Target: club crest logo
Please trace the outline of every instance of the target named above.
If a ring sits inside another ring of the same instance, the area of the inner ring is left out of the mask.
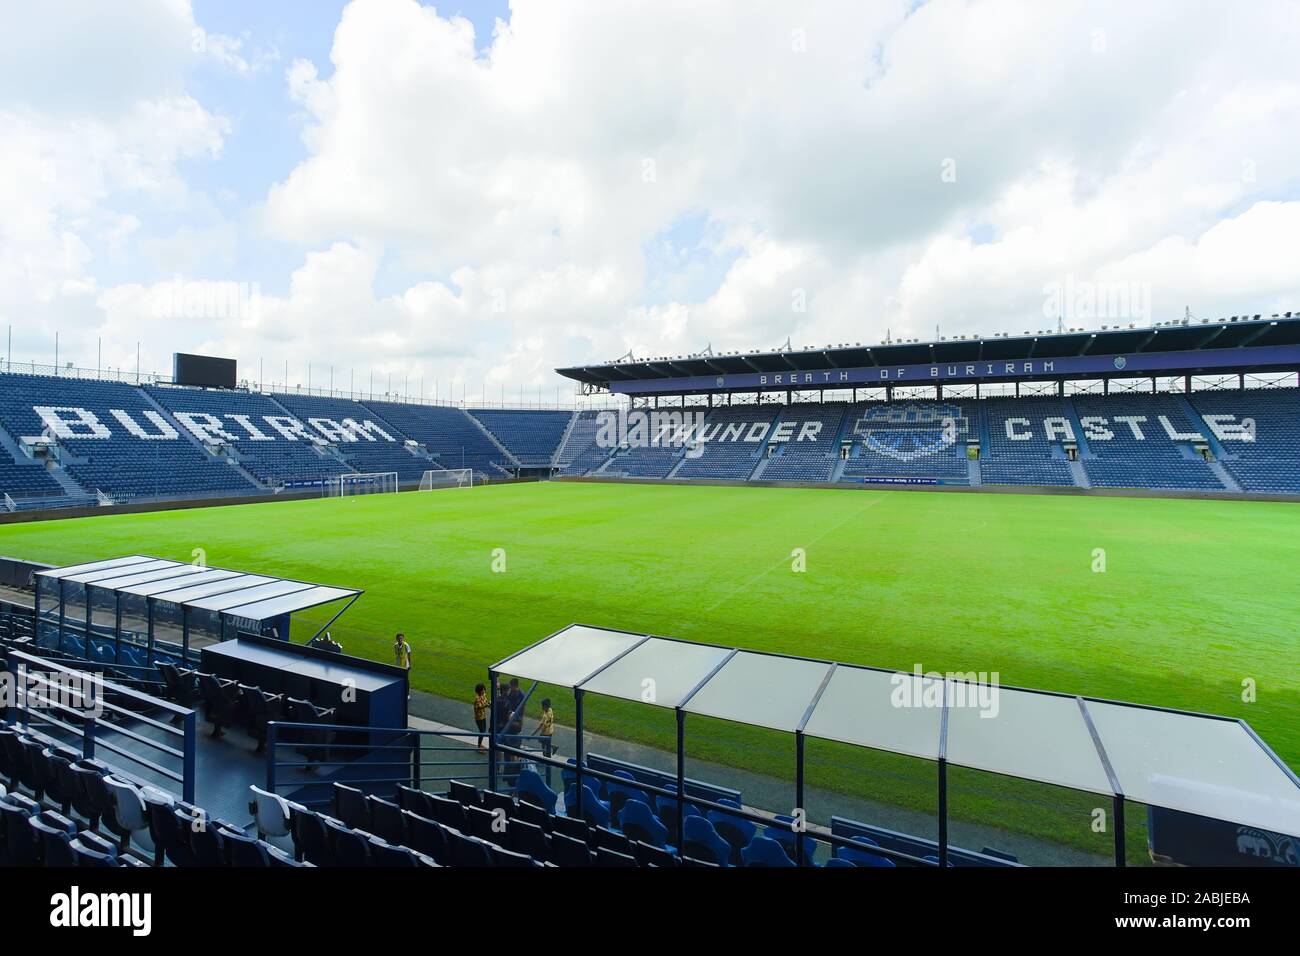
[[[941,403],[930,405],[892,405],[868,410],[856,424],[854,432],[863,438],[866,447],[879,454],[905,462],[936,454],[954,445],[958,439],[968,433],[968,422],[961,408],[952,404]]]
[[[1122,370],[1126,367],[1127,363],[1126,357],[1122,356],[1118,356],[1114,358],[1113,363],[1114,367],[1118,370]]]

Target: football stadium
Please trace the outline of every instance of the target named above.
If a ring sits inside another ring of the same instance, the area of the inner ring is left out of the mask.
[[[1300,747],[1292,595],[1260,601],[1257,585],[1297,562],[1300,488],[1300,317],[1284,315],[1102,332],[647,360],[560,370],[588,391],[628,398],[617,410],[482,409],[167,382],[141,384],[13,372],[3,375],[7,496],[5,654],[43,707],[9,709],[4,737],[8,800],[10,862],[124,865],[372,865],[1041,866],[1295,865]],[[52,691],[94,676],[106,715],[90,722]],[[475,685],[496,722],[482,735],[473,722]],[[199,840],[176,820],[197,812],[214,821]],[[391,632],[410,647],[394,658]]]
[[[901,914],[1026,919],[1068,890],[1100,926],[1243,927],[1300,864],[1300,325],[1293,259],[1274,275],[1249,258],[1248,200],[1289,216],[1293,177],[1215,200],[1232,243],[1204,236],[1191,265],[1173,240],[1113,247],[1104,263],[1075,226],[1110,234],[1095,211],[1072,218],[1067,240],[1046,223],[1012,225],[1054,167],[1048,158],[1005,186],[972,226],[937,225],[943,267],[912,243],[932,188],[904,177],[870,199],[876,209],[902,194],[918,219],[871,239],[822,220],[816,255],[773,248],[801,205],[763,194],[709,201],[708,177],[685,188],[673,149],[633,163],[650,202],[610,187],[607,232],[582,215],[580,154],[697,119],[691,96],[566,144],[527,127],[519,105],[561,124],[549,83],[517,84],[520,49],[560,50],[563,33],[640,15],[519,2],[447,12],[409,0],[355,0],[329,16],[178,5],[196,52],[260,91],[286,84],[301,136],[276,139],[286,107],[185,67],[173,86],[233,116],[198,147],[153,154],[144,143],[206,122],[134,113],[144,139],[113,141],[107,103],[93,135],[124,152],[89,193],[53,159],[42,184],[77,195],[13,218],[18,246],[0,228],[0,279],[18,302],[0,374],[0,866],[28,871],[53,928],[118,926],[151,933],[138,896],[182,927],[239,871],[287,912],[329,893],[356,911],[463,894],[487,915],[502,892],[539,893],[539,917],[554,921],[602,880],[661,880],[665,899],[742,881],[844,879]],[[889,79],[917,52],[893,35],[961,19],[958,3],[882,8],[874,72],[860,77],[861,37],[825,56],[794,26],[794,55],[852,76],[870,102],[907,100]],[[230,312],[220,282],[156,278],[191,242],[209,262],[239,263],[275,290]],[[520,131],[518,145],[460,115],[414,173],[400,147],[423,148],[408,119],[441,115],[448,89]],[[754,120],[744,110],[691,145],[718,164]],[[81,280],[38,262],[37,222],[61,223],[60,261],[87,270]],[[1038,281],[1072,259],[1102,276],[1078,297]],[[0,102],[31,144],[70,119]],[[265,196],[212,226],[211,210],[263,187],[247,170],[278,165]],[[999,259],[1012,236],[1065,257],[1038,268]],[[760,40],[726,38],[740,17],[710,25],[705,59]],[[1216,253],[1262,285],[1217,312],[1232,284]],[[1118,176],[1130,167],[1063,138],[1062,152]],[[929,280],[971,300],[939,306],[909,294]],[[648,19],[645,63],[676,63],[681,37],[659,50]],[[789,262],[831,264],[811,298]],[[1134,262],[1165,287],[1108,282]],[[620,242],[645,268],[627,285],[615,263]],[[498,166],[465,145],[477,135],[512,157]],[[781,72],[789,83],[832,94],[839,81]],[[442,176],[457,188],[425,197],[423,179]],[[307,256],[292,274],[280,268],[286,246]],[[775,113],[801,108],[765,86]],[[119,215],[128,195],[155,218]],[[383,220],[410,201],[417,223]],[[787,38],[784,14],[754,16]]]

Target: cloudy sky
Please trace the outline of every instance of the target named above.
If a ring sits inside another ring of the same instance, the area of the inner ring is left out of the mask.
[[[460,397],[571,396],[552,368],[616,357],[837,342],[1008,331],[1084,325],[1300,310],[1300,10],[1295,2],[1067,2],[828,0],[459,0],[437,5],[405,0],[0,0],[0,325],[12,327],[14,361],[52,363],[57,331],[60,362],[134,368],[138,341],[145,370],[166,370],[175,349],[237,356],[244,376],[300,384],[367,384]],[[1127,314],[1096,315],[1088,303],[1114,298],[1132,290]]]

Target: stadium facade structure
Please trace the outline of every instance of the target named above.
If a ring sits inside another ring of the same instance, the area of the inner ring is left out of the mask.
[[[340,474],[396,472],[401,486],[413,489],[428,470],[472,468],[478,481],[550,476],[640,480],[1152,490],[1191,494],[1300,495],[1300,314],[1117,329],[638,360],[559,369],[588,393],[616,396],[629,414],[589,410],[477,409],[333,395],[209,389],[33,374],[0,373],[0,501],[7,512],[201,498],[223,499],[319,489]]]
[[[588,393],[625,396],[632,409],[645,413],[650,442],[639,441],[635,428],[626,429],[613,449],[566,451],[563,474],[644,479],[1133,489],[1205,494],[1300,495],[1300,313],[1084,331],[1079,330],[797,349],[637,359],[558,369]],[[571,434],[597,434],[597,413],[586,412]],[[686,433],[676,432],[671,411],[681,413]]]

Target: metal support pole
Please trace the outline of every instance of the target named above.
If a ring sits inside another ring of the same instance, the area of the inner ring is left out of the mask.
[[[576,734],[575,751],[575,773],[577,808],[578,817],[583,819],[584,783],[584,776],[583,765],[584,761],[583,748],[583,692],[575,687],[575,730]]]
[[[1124,798],[1122,794],[1118,794],[1113,797],[1113,820],[1115,831],[1114,839],[1115,845],[1115,865],[1122,868],[1126,866],[1125,830],[1124,809]]]
[[[946,752],[949,717],[949,700],[951,689],[951,682],[945,679],[943,690],[943,704],[941,716],[938,755],[938,823],[939,827],[938,842],[939,868],[948,867],[948,823],[947,800],[947,769]]]
[[[412,782],[411,786],[415,789],[422,789],[421,785],[422,777],[422,750],[421,739],[418,733],[415,733],[413,737],[414,746],[412,753]]]
[[[805,742],[804,734],[800,731],[796,731],[795,735],[796,751],[795,801],[796,821],[807,818],[798,816],[804,807],[804,772],[805,762],[804,758]],[[801,867],[806,865],[806,858],[804,838],[801,830],[796,829],[794,834],[796,842],[796,864]]]
[[[266,763],[266,789],[274,794],[276,785],[276,766],[275,757],[278,740],[278,721],[268,721],[267,726],[267,739],[265,759]]]
[[[489,729],[488,758],[488,785],[490,790],[496,790],[497,766],[497,704],[498,678],[496,673],[489,672],[489,683],[490,705],[488,724]]]
[[[938,855],[940,868],[946,868],[948,864],[948,830],[947,807],[947,767],[946,758],[938,761],[938,800],[939,816]]]
[[[676,770],[677,790],[676,823],[677,834],[676,841],[679,859],[684,857],[683,837],[685,812],[685,759],[684,748],[685,726],[685,712],[679,707],[676,712],[677,724],[677,741]]]

